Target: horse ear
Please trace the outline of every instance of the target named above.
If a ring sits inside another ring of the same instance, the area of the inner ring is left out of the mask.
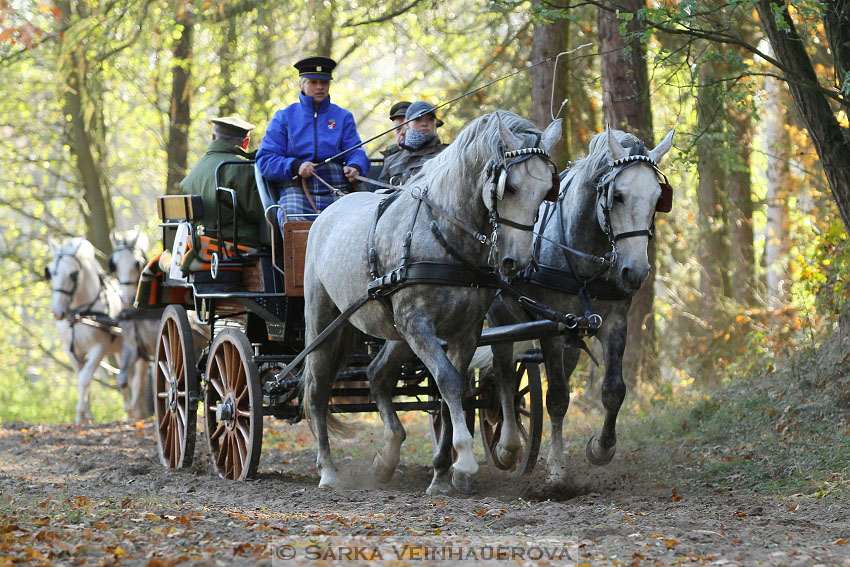
[[[563,119],[559,118],[549,125],[543,133],[541,139],[541,145],[546,151],[550,151],[553,146],[558,142],[562,135],[562,125]]]
[[[136,240],[135,244],[135,248],[139,249],[145,256],[148,252],[149,244],[149,240],[146,234],[139,229]]]
[[[48,239],[48,244],[50,252],[55,255],[60,249],[60,243],[51,236],[49,236]]]
[[[649,157],[656,163],[659,163],[664,156],[672,147],[672,142],[675,130],[671,129],[662,141],[652,150],[648,152]]]
[[[109,235],[111,243],[113,248],[117,247],[120,241],[120,233],[114,229],[112,230],[111,230]]]
[[[627,157],[628,153],[624,147],[620,143],[613,134],[613,130],[610,129],[610,126],[606,125],[607,142],[611,159],[615,161]]]
[[[503,123],[498,110],[495,114],[498,124],[499,132],[501,141],[502,141],[505,152],[516,150],[521,148],[521,142]]]

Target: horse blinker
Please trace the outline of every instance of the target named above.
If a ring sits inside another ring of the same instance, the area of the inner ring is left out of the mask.
[[[557,202],[560,190],[560,178],[558,172],[552,171],[552,186],[544,198],[544,201]]]
[[[44,270],[43,275],[46,281],[47,280],[51,280],[52,278],[51,274],[50,269],[49,267],[45,267]]]
[[[114,273],[116,270],[116,265],[112,257],[110,257],[108,263],[108,269],[110,273]]]
[[[658,184],[661,189],[661,195],[657,201],[656,212],[669,213],[672,211],[673,197],[673,191],[671,185],[665,181]]]

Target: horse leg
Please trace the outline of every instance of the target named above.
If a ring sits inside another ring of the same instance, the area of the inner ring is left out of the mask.
[[[374,397],[384,425],[384,435],[385,445],[383,449],[375,455],[373,462],[373,471],[379,482],[384,483],[389,481],[397,467],[400,459],[400,448],[406,437],[406,433],[393,406],[392,391],[397,382],[399,367],[414,355],[406,343],[399,341],[387,341],[383,346],[377,356],[371,363],[367,370],[372,393]]]
[[[436,337],[430,321],[423,317],[415,317],[408,329],[412,331],[409,341],[410,346],[430,371],[436,382],[442,398],[441,409],[443,430],[433,458],[434,475],[431,483],[426,494],[448,493],[452,492],[452,482],[460,491],[470,491],[471,483],[468,478],[478,472],[478,466],[472,451],[472,436],[467,428],[462,406],[462,401],[465,383],[457,368],[463,368],[465,374],[475,349],[479,333],[470,331],[460,343],[450,348],[448,353],[444,350],[442,341]],[[452,447],[457,453],[457,460],[452,464]],[[450,482],[449,471],[453,468],[455,475]]]
[[[614,456],[616,447],[616,421],[618,413],[626,394],[626,388],[622,375],[622,361],[626,338],[626,325],[624,320],[621,325],[608,329],[607,340],[602,341],[605,352],[605,375],[602,386],[602,400],[605,411],[605,417],[602,429],[597,432],[589,441],[586,448],[587,459],[593,464],[599,466],[608,464]]]
[[[134,342],[130,336],[125,336],[121,354],[121,364],[117,379],[120,391],[124,400],[124,409],[129,419],[133,418],[133,411],[134,383],[138,369],[134,363],[136,359],[136,353],[133,347]],[[130,331],[127,335],[133,335]]]
[[[93,418],[90,407],[89,400],[90,385],[95,371],[98,367],[105,353],[105,347],[102,343],[98,343],[88,351],[86,361],[77,376],[78,400],[76,406],[75,424],[80,425],[92,422]]]
[[[549,471],[549,480],[553,481],[562,479],[566,469],[566,462],[563,438],[563,422],[570,403],[570,377],[580,357],[580,350],[573,348],[563,349],[563,339],[557,338],[549,338],[540,340],[545,363],[548,383],[546,400],[547,410],[550,418],[552,434],[550,450],[547,460],[547,464]]]
[[[335,487],[340,485],[338,472],[331,456],[328,433],[329,429],[341,432],[345,429],[340,422],[327,414],[334,380],[343,363],[354,335],[354,328],[346,322],[332,334],[307,357],[303,378],[304,390],[304,409],[312,425],[313,432],[318,441],[317,467],[320,474],[320,487]],[[308,333],[308,337],[316,337],[322,329],[318,332]],[[332,316],[327,321],[328,325],[336,316]]]
[[[132,396],[130,407],[131,408],[130,415],[132,419],[141,420],[146,417],[145,404],[145,391],[147,383],[149,362],[145,357],[138,357],[133,365],[133,379],[130,385]]]
[[[522,447],[517,425],[515,407],[516,382],[514,368],[514,353],[512,344],[505,344],[492,346],[496,384],[502,412],[501,431],[500,438],[493,452],[493,456],[506,470],[511,468],[517,461]]]
[[[445,455],[449,458],[448,466],[452,468],[454,472],[451,482],[454,487],[460,491],[467,494],[477,492],[477,487],[473,475],[477,472],[478,466],[470,452],[471,461],[475,469],[471,474],[459,466],[460,460],[460,451],[458,451],[458,460],[452,465],[451,460],[451,446],[448,442],[450,438],[448,432],[452,433],[451,439],[456,447],[456,433],[459,428],[472,439],[471,434],[468,430],[462,408],[464,393],[469,383],[467,370],[472,360],[481,331],[481,323],[476,328],[465,334],[463,339],[448,348],[447,355],[451,364],[452,368],[463,370],[459,374],[461,381],[460,402],[461,408],[461,418],[459,422],[451,423],[443,411],[443,424],[452,424],[452,429],[444,429],[440,440],[439,461],[442,467],[445,462]],[[443,406],[450,411],[450,404],[441,404],[441,413]],[[435,478],[437,478],[437,471],[435,466]]]

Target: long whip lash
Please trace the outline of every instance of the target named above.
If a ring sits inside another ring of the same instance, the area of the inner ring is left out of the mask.
[[[587,43],[570,50],[555,55],[491,81],[483,85],[440,104],[433,109],[435,111],[468,96],[499,82],[518,74],[528,71],[533,68],[549,61],[555,59],[557,68],[557,59],[562,56],[571,54],[586,47],[593,45],[592,43]],[[389,133],[394,131],[399,127],[407,124],[419,117],[414,117],[408,120],[358,144],[340,152],[316,165],[316,167],[322,166],[351,151],[361,147]],[[565,100],[561,105],[561,110],[567,101]],[[554,96],[554,82],[553,84],[552,98]],[[295,175],[292,179],[296,179],[299,175]],[[550,100],[550,114],[552,111]]]

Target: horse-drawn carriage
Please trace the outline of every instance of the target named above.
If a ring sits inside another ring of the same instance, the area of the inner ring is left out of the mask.
[[[544,360],[539,350],[510,356],[510,370],[500,355],[500,374],[466,372],[475,347],[548,337],[560,356],[564,346],[596,332],[601,320],[590,313],[585,296],[579,306],[559,313],[520,293],[495,275],[465,261],[442,234],[461,239],[475,234],[478,254],[514,269],[511,236],[529,238],[543,195],[564,190],[564,180],[542,181],[541,172],[551,166],[546,150],[559,135],[529,131],[526,121],[511,123],[527,129],[512,133],[501,124],[503,118],[473,122],[468,138],[460,137],[428,171],[436,177],[475,135],[487,138],[467,165],[468,194],[444,199],[424,170],[428,191],[401,190],[414,212],[408,232],[397,235],[403,243],[400,266],[381,275],[372,261],[375,233],[391,195],[351,198],[349,207],[362,206],[375,217],[367,242],[354,241],[371,263],[367,295],[347,306],[337,304],[333,316],[318,327],[308,304],[305,323],[305,264],[312,221],[277,222],[275,198],[257,170],[256,177],[266,214],[261,231],[262,246],[253,248],[240,245],[234,216],[233,242],[218,241],[222,226],[202,233],[191,224],[203,214],[199,196],[165,196],[157,199],[165,250],[175,250],[170,263],[150,263],[136,297],[140,307],[165,307],[156,344],[154,376],[156,433],[161,463],[170,468],[186,468],[193,460],[198,402],[203,401],[204,434],[214,470],[225,479],[248,479],[257,473],[265,415],[296,422],[305,415],[319,421],[319,463],[323,485],[335,481],[335,471],[329,459],[324,409],[330,412],[382,412],[388,448],[375,459],[379,479],[388,480],[398,462],[398,448],[405,437],[392,430],[391,415],[398,410],[430,411],[435,441],[435,487],[450,465],[445,462],[453,445],[462,475],[478,469],[460,461],[471,456],[471,439],[476,410],[488,462],[517,474],[529,473],[536,463],[542,429],[543,406],[539,363]],[[481,319],[472,322],[473,342],[459,355],[451,352],[457,346],[433,337],[438,353],[434,356],[411,347],[399,356],[385,353],[414,337],[401,333],[379,340],[357,329],[353,349],[332,370],[329,393],[320,393],[314,376],[318,349],[337,357],[334,342],[344,335],[338,330],[358,308],[369,301],[380,318],[402,308],[386,299],[409,283],[415,290],[449,285],[455,288],[492,288],[490,295],[482,294],[481,318],[499,287],[502,302],[513,301],[522,308],[519,318],[481,332]],[[608,167],[608,185],[589,201],[600,207],[610,228],[612,208],[626,195],[625,188],[614,189],[618,173],[642,162],[652,166],[652,184],[645,192],[657,200],[656,164],[670,144],[648,159],[645,150]],[[651,235],[649,230],[599,233],[613,252],[605,255],[584,254],[569,246],[561,226],[562,244],[538,234],[535,250],[553,244],[558,251],[620,271],[616,255],[616,240]],[[410,241],[428,235],[457,263],[409,262]],[[595,436],[588,445],[588,458],[600,465],[613,457],[613,425],[622,396],[606,420],[601,440]],[[461,389],[445,386],[445,369],[433,361],[447,354],[466,382]],[[622,382],[616,352],[607,357],[607,381]],[[307,285],[327,285],[316,272],[321,253],[313,250],[313,273],[307,264]],[[368,385],[376,372],[391,373],[391,391]],[[473,222],[458,218],[452,204],[470,202],[466,210],[483,217]],[[228,201],[236,211],[236,192],[219,186],[217,208]],[[192,341],[192,323],[207,328],[207,344]],[[325,211],[319,233],[326,236],[331,217]],[[431,222],[416,223],[420,207],[427,211]],[[244,160],[219,167],[253,167]],[[654,218],[654,200],[645,213]],[[527,265],[531,257],[528,250],[521,266]],[[396,363],[374,370],[389,359]],[[458,423],[467,425],[459,435]]]
[[[238,245],[238,226],[234,226],[234,242],[219,243],[212,230],[201,236],[191,222],[203,215],[199,196],[159,196],[157,205],[165,250],[172,250],[179,231],[197,252],[182,263],[195,263],[186,278],[174,278],[171,265],[155,266],[139,290],[139,307],[166,307],[161,322],[155,355],[154,374],[156,433],[161,463],[170,468],[186,468],[192,463],[196,434],[196,410],[202,400],[204,434],[214,470],[225,479],[243,479],[255,476],[261,449],[263,416],[271,416],[294,423],[303,418],[301,380],[298,373],[279,374],[305,347],[303,280],[306,240],[312,220],[291,221],[279,226],[270,187],[256,169],[257,182],[267,214],[261,234],[264,245],[254,250]],[[523,453],[512,470],[516,475],[530,472],[536,463],[542,430],[543,412],[539,352],[528,352],[518,357],[515,371],[517,419],[523,440]],[[384,341],[362,334],[334,385],[330,411],[342,413],[377,412],[377,406],[371,398],[365,370]],[[425,367],[417,361],[402,365],[393,394],[398,411],[419,410],[431,413],[432,433],[436,442],[442,432],[439,389]],[[501,411],[492,372],[476,377],[472,371],[464,406],[470,431],[474,430],[477,409],[487,459],[498,465],[492,454],[501,432]],[[192,324],[206,327],[208,344],[193,345]],[[218,187],[219,199],[232,202],[237,197],[229,188]],[[506,339],[505,330],[485,337],[482,344]],[[220,167],[254,167],[253,162],[226,162]]]

